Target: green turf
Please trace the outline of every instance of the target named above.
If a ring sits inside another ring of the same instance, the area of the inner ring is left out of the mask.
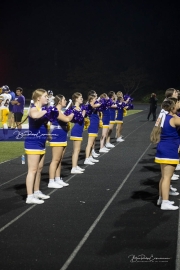
[[[1,152],[0,159],[0,163],[15,158],[24,154],[24,142],[0,142],[0,154]],[[127,112],[127,116],[130,115],[138,113],[142,111],[143,110],[130,110],[128,111]],[[27,110],[26,110],[24,115],[23,118],[24,119],[26,118],[27,114]],[[26,121],[23,123],[27,123],[27,119]]]

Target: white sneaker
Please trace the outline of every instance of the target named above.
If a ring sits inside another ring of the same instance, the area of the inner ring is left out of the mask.
[[[99,152],[102,153],[108,153],[109,151],[110,150],[106,150],[108,149],[104,147],[100,149]]]
[[[172,190],[170,190],[169,193],[169,195],[176,196],[180,195],[178,194],[180,193]]]
[[[97,156],[95,155],[99,156],[101,154],[96,153],[93,149],[92,151],[92,156]]]
[[[92,152],[92,157],[95,158],[99,157],[100,154],[95,154],[97,153],[93,154]]]
[[[43,204],[44,202],[44,200],[40,200],[37,198],[33,197],[31,198],[27,198],[26,201],[27,204]]]
[[[121,142],[126,141],[120,137],[115,141],[120,142]]]
[[[55,188],[59,189],[60,188],[64,188],[62,187],[64,186],[60,185],[54,181],[55,182],[49,182],[48,187],[49,188]]]
[[[176,210],[180,207],[176,206],[172,205],[173,204],[166,203],[162,203],[161,206],[161,210]]]
[[[92,161],[88,158],[86,158],[84,162],[84,164],[89,165],[94,165],[96,163],[90,162]]]
[[[96,163],[100,161],[93,158],[94,157],[89,157],[89,159],[91,162],[95,162]]]
[[[180,178],[178,177],[173,175],[171,178],[171,180],[176,181]]]
[[[84,171],[80,171],[80,170],[76,168],[72,168],[71,170],[71,174],[82,174],[83,172]]]
[[[56,183],[60,185],[65,187],[70,185],[69,184],[63,181],[62,178],[59,180],[55,180],[55,184]]]
[[[46,199],[49,199],[51,197],[48,195],[43,194],[40,190],[38,193],[35,193],[33,194],[35,198],[44,199],[42,200]]]
[[[171,191],[176,192],[177,190],[177,189],[172,187],[172,185],[170,185],[170,190],[173,190]]]
[[[106,143],[105,147],[106,146],[108,148],[114,148],[116,146],[110,143]]]
[[[157,201],[157,205],[161,205],[162,203],[162,199],[158,199]],[[173,205],[174,203],[174,201],[168,201],[169,204]]]
[[[178,164],[175,169],[175,171],[179,171],[180,169],[180,164]]]
[[[178,174],[174,174],[172,175],[179,178],[179,175]]]
[[[83,172],[86,170],[78,166],[75,168]]]

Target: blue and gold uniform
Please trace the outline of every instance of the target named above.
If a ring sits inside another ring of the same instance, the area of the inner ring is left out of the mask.
[[[89,117],[90,120],[90,124],[88,128],[88,133],[89,137],[97,137],[98,135],[99,121],[99,117],[98,113],[96,109],[93,109],[92,113]]]
[[[28,119],[29,123],[29,129],[28,134],[25,139],[25,153],[29,155],[34,155],[36,154],[41,155],[45,154],[45,146],[48,134],[47,123],[48,121],[43,117],[42,117],[38,119],[31,118],[29,115]]]
[[[75,107],[76,108],[74,105],[73,109],[74,107],[74,112],[73,112],[74,114],[78,113],[78,116],[76,120],[76,116],[75,114],[72,121],[74,124],[74,125],[71,130],[71,133],[70,140],[77,141],[81,141],[83,140],[82,133],[83,135],[84,125],[84,118],[82,114],[82,111],[79,107],[76,113],[75,109],[76,111]]]
[[[116,109],[114,108],[110,108],[109,111],[110,115],[110,119],[109,124],[115,124],[116,122],[115,118],[116,120]]]
[[[178,152],[179,142],[179,137],[176,128],[171,126],[169,122],[170,122],[170,119],[174,116],[168,115],[167,114],[164,123],[164,125],[162,129],[161,134],[160,141],[157,146],[157,150],[155,158],[155,162],[157,163],[164,164],[175,164],[173,165],[179,164],[179,156]]]
[[[106,109],[102,111],[103,116],[102,119],[103,124],[103,128],[109,128],[110,117],[110,113],[109,108],[106,108]]]
[[[117,111],[116,123],[119,124],[123,123],[123,117],[124,109],[123,108],[119,108]]]
[[[68,127],[67,123],[57,119],[53,121],[52,124],[53,129],[51,133],[52,139],[50,142],[50,146],[67,146],[67,137]]]

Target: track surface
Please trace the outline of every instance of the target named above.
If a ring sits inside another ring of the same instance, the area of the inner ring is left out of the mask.
[[[0,270],[22,270],[34,270],[39,269],[50,270],[92,270],[161,269],[176,270],[180,269],[180,234],[179,211],[163,211],[155,204],[158,197],[158,183],[160,176],[159,166],[154,163],[155,146],[151,144],[149,138],[154,122],[146,121],[148,111],[147,105],[137,105],[135,109],[143,109],[140,113],[125,117],[123,131],[125,142],[117,143],[112,139],[117,146],[106,154],[101,154],[99,163],[92,166],[83,165],[88,132],[85,131],[79,162],[80,166],[86,168],[85,173],[81,175],[70,175],[71,163],[72,143],[69,142],[63,162],[62,175],[64,180],[70,183],[69,187],[58,190],[47,188],[49,163],[51,159],[51,149],[47,147],[46,162],[42,174],[41,190],[46,194],[50,194],[51,198],[42,205],[29,205],[25,204],[26,193],[25,180],[28,165],[22,165],[20,157],[16,159],[0,164]],[[173,181],[173,186],[180,190],[180,181]],[[179,206],[179,196],[171,198]],[[99,148],[99,135],[95,149]]]

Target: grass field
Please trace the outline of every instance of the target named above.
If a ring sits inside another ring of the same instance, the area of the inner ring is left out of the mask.
[[[20,156],[24,154],[24,142],[2,142],[1,140],[0,145],[0,163]],[[135,114],[139,112],[141,112],[141,110],[131,110],[127,111],[127,116],[130,115]],[[26,118],[27,114],[27,110],[26,110],[24,115],[23,118],[24,119]],[[27,119],[26,121],[23,123],[27,123]]]

